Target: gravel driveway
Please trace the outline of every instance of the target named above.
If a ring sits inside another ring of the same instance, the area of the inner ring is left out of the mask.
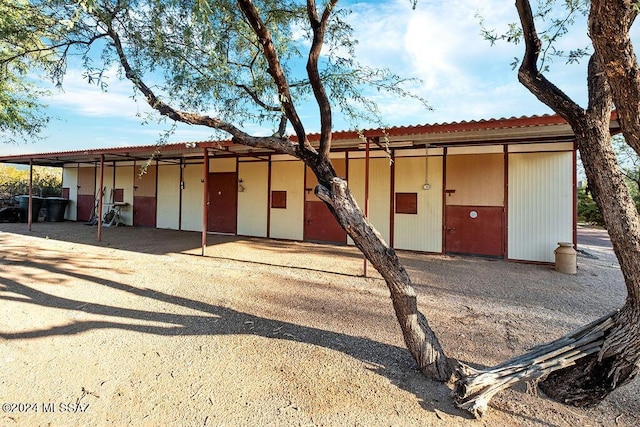
[[[497,394],[484,420],[471,420],[451,403],[448,386],[427,381],[417,371],[403,344],[384,283],[369,266],[370,277],[363,278],[363,259],[355,248],[226,236],[208,236],[206,257],[200,257],[200,233],[121,227],[104,230],[104,242],[96,243],[94,226],[66,223],[36,223],[30,233],[24,224],[0,224],[0,362],[0,401],[16,404],[15,409],[0,414],[1,425],[204,425],[521,426],[640,426],[639,380],[613,393],[605,402],[593,409],[569,408],[520,387]],[[450,356],[478,365],[492,365],[565,333],[620,306],[626,295],[621,273],[601,231],[581,227],[579,237],[578,275],[556,273],[552,267],[478,258],[399,252],[419,294],[419,304]]]

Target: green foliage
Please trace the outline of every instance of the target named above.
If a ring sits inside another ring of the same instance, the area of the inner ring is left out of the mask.
[[[604,226],[604,219],[591,195],[586,190],[586,188],[580,188],[577,195],[578,201],[577,200],[578,221],[583,222]]]
[[[591,46],[577,46],[567,50],[557,48],[558,40],[567,35],[577,19],[585,17],[589,10],[589,0],[538,0],[536,9],[534,13],[534,19],[539,22],[538,34],[541,44],[540,63],[538,67],[540,71],[545,72],[549,70],[549,64],[556,59],[562,60],[567,64],[578,63],[581,59],[590,55]],[[493,45],[499,41],[517,44],[522,41],[523,33],[519,22],[509,23],[506,29],[502,31],[487,27],[483,16],[477,15],[481,25],[481,35]],[[516,58],[511,64],[513,70],[519,65],[520,59]]]
[[[250,27],[234,0],[76,0],[72,2],[60,0],[20,0],[16,7],[13,0],[1,0],[4,9],[16,16],[18,6],[37,18],[32,21],[41,23],[30,29],[31,36],[5,43],[8,53],[3,53],[0,61],[9,76],[18,76],[17,69],[7,67],[17,63],[30,70],[36,67],[45,70],[55,84],[61,84],[70,55],[76,55],[83,59],[85,79],[107,90],[104,70],[121,66],[108,32],[112,28],[121,39],[127,58],[137,77],[151,86],[164,102],[179,109],[199,114],[206,114],[239,126],[248,121],[255,123],[270,123],[277,130],[283,111],[282,103],[263,52],[264,46]],[[320,75],[331,100],[353,124],[364,118],[382,124],[376,106],[367,95],[379,90],[417,99],[428,107],[423,99],[415,96],[402,86],[413,81],[403,79],[386,69],[374,69],[362,66],[355,60],[353,30],[347,22],[348,10],[336,8],[332,13],[320,62]],[[265,25],[269,30],[292,93],[292,103],[299,104],[313,95],[305,69],[312,34],[307,16],[306,0],[255,0],[255,4]],[[24,22],[11,23],[0,20],[0,26],[8,32],[13,28],[24,30],[28,25]],[[0,36],[0,44],[6,41]]]
[[[28,194],[29,186],[29,169],[18,169],[12,166],[0,164],[0,204],[10,204],[14,196]],[[62,190],[62,170],[59,168],[41,167],[35,166],[33,170],[33,195],[44,197],[57,197],[61,196]]]

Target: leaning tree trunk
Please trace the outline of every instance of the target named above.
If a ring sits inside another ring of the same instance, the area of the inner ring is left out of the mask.
[[[422,373],[432,379],[444,382],[451,380],[454,364],[446,356],[435,334],[430,327],[424,315],[418,310],[416,293],[411,284],[410,277],[392,248],[388,246],[382,237],[364,216],[355,199],[348,188],[346,181],[334,176],[330,177],[315,170],[320,182],[328,185],[319,184],[315,190],[315,194],[328,205],[335,217],[365,256],[383,277],[389,289],[395,312],[401,328],[406,345]]]
[[[640,364],[640,308],[637,291],[640,287],[640,226],[635,208],[616,162],[615,156],[608,133],[609,115],[596,119],[594,114],[585,116],[582,126],[575,126],[576,140],[595,199],[602,212],[629,291],[626,303],[621,309],[550,343],[541,346],[490,369],[476,370],[461,364],[457,372],[458,378],[454,392],[454,398],[459,406],[478,417],[486,412],[488,403],[495,393],[522,381],[537,381],[540,388],[550,397],[563,403],[578,406],[592,406],[598,403],[617,387],[628,382],[637,374]]]
[[[521,381],[537,381],[541,389],[558,401],[579,406],[590,406],[599,402],[617,387],[629,381],[637,374],[640,363],[640,221],[619,167],[611,142],[609,127],[612,103],[611,93],[601,58],[597,52],[591,57],[588,70],[588,86],[589,106],[585,111],[548,80],[537,68],[541,46],[535,27],[534,17],[528,0],[516,0],[525,42],[525,53],[518,74],[521,83],[539,99],[567,120],[576,135],[576,142],[595,201],[603,216],[624,277],[628,293],[625,305],[618,311],[546,345],[535,348],[528,353],[505,362],[491,369],[475,370],[463,365],[459,367],[454,397],[459,406],[478,416],[484,413],[492,396],[499,391]]]

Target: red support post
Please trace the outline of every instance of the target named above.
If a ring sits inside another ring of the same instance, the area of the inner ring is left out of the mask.
[[[102,230],[103,208],[103,204],[104,172],[104,164],[105,158],[104,154],[101,154],[100,161],[100,185],[98,191],[98,201],[99,199],[98,206],[97,222],[98,232],[98,241],[101,242],[102,240]]]
[[[204,150],[204,166],[203,171],[204,175],[203,182],[203,213],[202,236],[202,256],[205,256],[207,241],[208,216],[209,200],[208,196],[209,168],[209,155],[208,150],[206,147]]]
[[[369,138],[366,138],[365,164],[365,187],[364,191],[365,205],[364,207],[365,211],[365,218],[369,221],[369,177],[370,171],[369,173],[370,153],[370,142]],[[365,255],[364,262],[364,277],[367,277],[367,259]]]
[[[30,159],[30,173],[29,177],[28,208],[27,216],[28,218],[27,223],[28,221],[28,230],[32,232],[32,223],[33,201],[33,159]]]

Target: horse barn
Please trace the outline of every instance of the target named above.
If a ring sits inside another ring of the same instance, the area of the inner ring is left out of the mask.
[[[338,174],[346,179],[360,206],[390,246],[398,249],[434,253],[470,254],[530,262],[552,263],[558,242],[576,242],[576,151],[573,133],[565,120],[556,115],[535,116],[365,130],[360,133],[350,131],[333,133],[331,159]],[[120,225],[195,231],[290,240],[352,244],[324,204],[314,195],[315,177],[302,162],[290,156],[234,144],[229,141],[206,141],[0,157],[0,162],[63,167],[63,197],[69,199],[65,213],[65,220],[88,222],[102,193],[103,213],[117,208]],[[374,141],[384,141],[386,135],[390,153],[386,153]],[[617,122],[612,120],[612,133],[617,132]]]

